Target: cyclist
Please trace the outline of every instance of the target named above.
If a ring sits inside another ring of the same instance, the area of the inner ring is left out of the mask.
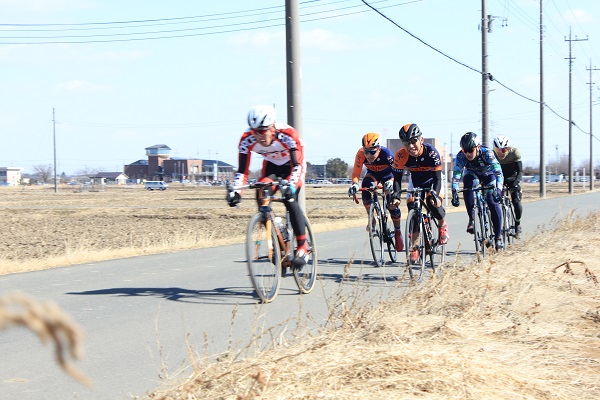
[[[514,209],[516,224],[516,234],[517,238],[521,235],[522,229],[520,225],[520,221],[523,209],[521,202],[522,196],[522,190],[520,184],[522,177],[522,167],[521,154],[519,149],[515,147],[511,147],[509,138],[503,135],[499,135],[494,140],[494,151],[501,166],[504,177],[504,184],[508,189],[510,193],[511,199]]]
[[[441,198],[436,194],[440,192],[442,180],[441,176],[442,166],[440,154],[434,146],[424,142],[421,130],[415,123],[403,125],[399,131],[399,137],[404,147],[395,154],[393,168],[396,175],[396,193],[400,194],[403,172],[406,168],[410,173],[409,188],[418,187],[425,188],[430,186],[433,190],[423,195],[427,207],[438,221],[439,225],[439,244],[446,244],[449,239],[448,228],[445,218],[446,213]],[[419,260],[419,250],[414,249],[410,255],[411,261]],[[410,210],[415,201],[410,195],[407,199],[407,205]],[[400,201],[398,197],[393,203],[398,206]]]
[[[366,173],[362,180],[361,187],[366,188],[382,183],[386,192],[393,194],[394,190],[394,174],[392,169],[393,157],[391,150],[381,145],[379,133],[369,132],[362,137],[362,145],[356,153],[352,176],[352,183],[348,191],[349,196],[355,195],[358,191],[359,187],[358,182],[362,171],[363,165],[366,169]],[[396,251],[400,252],[404,250],[404,246],[400,224],[400,209],[396,206],[391,206],[389,210],[395,229],[395,245]],[[370,205],[373,201],[372,194],[368,191],[362,191],[362,198],[363,204],[368,214]]]
[[[493,184],[495,189],[486,191],[485,199],[491,211],[492,219],[496,241],[495,246],[497,250],[504,250],[504,244],[501,239],[502,221],[502,211],[499,203],[502,198],[503,176],[501,166],[491,150],[481,145],[478,136],[472,132],[468,132],[461,137],[460,144],[462,150],[457,154],[453,172],[452,187],[452,205],[457,208],[460,204],[457,191],[462,177],[464,188],[476,188],[480,181],[484,187]],[[469,219],[467,232],[474,233],[474,220],[473,210],[475,193],[471,191],[465,191],[463,195]]]
[[[238,159],[239,163],[238,169],[234,177],[233,186],[242,186],[247,182],[252,151],[263,156],[263,162],[259,181],[266,182],[287,178],[289,185],[282,188],[282,194],[286,200],[284,204],[290,215],[291,223],[297,242],[297,248],[293,263],[297,268],[303,266],[306,262],[308,248],[306,243],[305,220],[302,212],[298,204],[298,192],[302,187],[304,180],[306,168],[304,157],[304,146],[295,129],[287,124],[276,122],[276,111],[272,106],[264,105],[257,105],[250,110],[247,117],[249,128],[243,133],[238,147],[239,151]],[[227,202],[232,207],[240,203],[242,194],[240,190],[235,190],[227,193]]]

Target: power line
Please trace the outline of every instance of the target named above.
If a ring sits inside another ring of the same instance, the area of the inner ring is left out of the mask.
[[[360,0],[366,5],[374,11],[397,27],[423,44],[447,58],[462,66],[480,74],[484,73],[450,56],[426,42],[404,28],[371,5],[365,0]],[[525,99],[535,103],[540,104],[540,101],[533,99],[522,94],[502,83],[496,79],[490,74],[488,74],[489,79],[496,82],[504,88]],[[566,121],[570,120],[561,116],[545,103],[542,104],[560,118]],[[572,126],[576,127],[586,135],[590,135],[590,133],[583,130],[572,121],[571,122]]]

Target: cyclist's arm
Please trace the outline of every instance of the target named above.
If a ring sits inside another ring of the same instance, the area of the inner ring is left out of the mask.
[[[517,174],[515,181],[515,182],[519,183],[522,179],[523,170],[522,165],[522,161],[518,161],[516,162],[515,163],[515,170]]]
[[[356,153],[354,165],[352,173],[352,182],[354,183],[358,183],[359,181],[362,170],[364,163],[365,157],[361,147]]]
[[[462,178],[463,174],[463,170],[466,164],[464,155],[462,153],[458,153],[455,165],[453,169],[452,186],[452,190],[458,190],[459,188],[459,184]]]
[[[442,176],[442,171],[438,170],[433,172],[432,185],[432,189],[438,194],[442,193],[441,192]]]

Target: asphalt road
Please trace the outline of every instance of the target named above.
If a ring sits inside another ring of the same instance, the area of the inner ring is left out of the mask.
[[[246,272],[243,244],[238,245],[117,260],[0,277],[0,294],[15,290],[26,292],[39,300],[55,302],[83,327],[86,334],[84,360],[75,364],[96,384],[92,390],[76,382],[55,365],[52,348],[43,346],[34,334],[23,328],[13,328],[1,332],[0,355],[0,399],[125,399],[154,390],[167,378],[188,376],[190,347],[202,357],[209,355],[211,359],[232,349],[245,353],[251,343],[260,347],[314,331],[325,324],[340,299],[349,296],[371,301],[386,297],[391,291],[398,293],[405,281],[401,280],[403,269],[395,266],[374,269],[365,229],[360,228],[316,234],[320,272],[320,277],[313,292],[305,296],[299,296],[292,277],[284,278],[278,299],[267,305],[257,305]],[[551,227],[556,219],[567,215],[571,209],[582,215],[599,208],[600,192],[545,200],[525,204],[523,231],[525,237],[534,234],[543,226]],[[448,246],[448,253],[466,259],[472,256],[474,248],[471,236],[465,232],[467,217],[464,211],[448,213],[451,240]],[[354,261],[344,275],[350,257]]]

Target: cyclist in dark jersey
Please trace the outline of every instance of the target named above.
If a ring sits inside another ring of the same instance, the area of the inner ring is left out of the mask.
[[[399,130],[399,136],[404,146],[396,153],[394,158],[393,169],[396,174],[395,181],[395,187],[397,195],[394,202],[397,206],[400,201],[401,182],[404,169],[410,172],[410,180],[409,187],[432,188],[427,194],[423,193],[424,200],[434,218],[438,219],[439,227],[439,244],[446,244],[449,239],[448,227],[445,220],[446,213],[439,195],[442,181],[441,173],[442,169],[441,157],[437,149],[430,144],[424,142],[421,131],[416,124],[406,124]],[[419,259],[418,250],[414,249],[410,256],[412,261]],[[409,197],[406,202],[410,210],[414,200]]]
[[[520,237],[522,230],[520,224],[523,208],[521,203],[522,195],[522,190],[520,184],[522,177],[522,167],[521,154],[519,149],[515,147],[511,147],[509,138],[503,135],[499,135],[494,140],[494,151],[501,166],[504,177],[504,184],[509,190],[515,214],[516,226],[516,237]]]
[[[480,181],[483,186],[494,185],[494,189],[485,191],[484,195],[491,212],[497,250],[504,250],[504,244],[501,239],[502,223],[502,210],[499,203],[502,198],[503,176],[501,167],[492,150],[480,145],[479,139],[475,133],[467,132],[460,140],[461,151],[457,154],[453,172],[452,187],[452,205],[456,207],[460,205],[458,194],[459,184],[462,178],[464,188],[476,188]],[[465,191],[463,195],[467,212],[469,217],[467,232],[474,233],[474,225],[472,212],[475,200],[473,191]]]
[[[362,180],[361,186],[365,188],[382,183],[385,190],[389,193],[394,193],[394,174],[392,169],[393,157],[392,151],[381,145],[379,134],[371,132],[364,135],[362,141],[362,146],[356,153],[352,176],[352,183],[348,191],[348,195],[352,196],[357,193],[359,188],[358,182],[364,165],[366,169],[366,173]],[[404,247],[400,224],[400,209],[396,206],[391,206],[389,210],[395,229],[395,247],[398,252],[403,251]],[[373,201],[371,193],[367,191],[362,191],[362,198],[363,204],[368,214],[370,205]]]

